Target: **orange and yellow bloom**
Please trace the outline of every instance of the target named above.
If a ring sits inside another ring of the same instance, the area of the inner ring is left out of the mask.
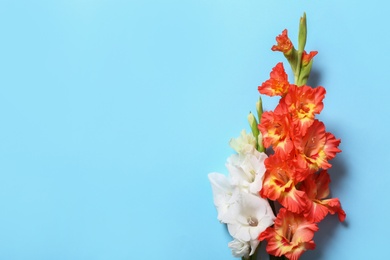
[[[341,207],[340,201],[336,198],[326,199],[330,193],[329,185],[330,181],[330,177],[327,171],[322,171],[317,174],[313,174],[302,183],[300,190],[305,192],[309,199],[308,207],[304,213],[305,218],[312,222],[320,222],[328,213],[333,214],[337,213],[338,217],[341,222],[345,220],[346,215],[344,211]]]
[[[336,153],[341,152],[341,150],[337,146],[341,143],[340,139],[336,139],[334,135],[330,133],[325,132],[325,127],[323,123],[316,119],[312,124],[307,130],[306,135],[294,139],[294,146],[296,149],[297,160],[301,167],[309,168],[314,172],[319,170],[320,168],[325,169],[329,169],[332,165],[328,162],[335,157]]]
[[[287,92],[290,85],[288,81],[287,75],[284,69],[283,64],[284,63],[279,62],[272,70],[270,74],[270,79],[266,81],[260,86],[258,88],[259,92],[262,94],[270,96],[284,96]]]
[[[262,197],[265,197],[272,200],[277,201],[291,212],[300,213],[305,211],[308,199],[304,191],[301,191],[296,188],[296,184],[299,182],[300,174],[299,176],[300,169],[295,168],[294,163],[289,160],[277,155],[273,155],[265,160],[266,171],[263,183],[263,187],[260,193]]]
[[[323,100],[325,96],[326,90],[322,87],[312,88],[306,85],[299,87],[295,85],[291,85],[286,96],[279,102],[284,104],[288,111],[292,116],[293,121],[297,126],[302,135],[304,135],[313,122],[316,114],[318,114],[322,111],[323,107]]]
[[[276,37],[277,45],[272,46],[271,50],[274,51],[278,51],[282,52],[286,55],[287,55],[292,51],[293,47],[293,45],[291,41],[288,37],[288,33],[286,28],[281,34]]]
[[[266,248],[267,252],[276,256],[280,256],[284,255],[291,260],[297,260],[306,250],[315,248],[315,244],[313,240],[314,234],[318,229],[317,225],[307,220],[301,215],[293,213],[283,208],[282,208],[277,216],[273,227],[268,227],[259,237],[260,240],[267,240],[268,243]]]

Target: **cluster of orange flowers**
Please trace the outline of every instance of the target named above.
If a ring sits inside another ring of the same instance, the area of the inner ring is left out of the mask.
[[[318,230],[317,223],[324,219],[328,213],[333,214],[337,213],[340,221],[344,221],[346,215],[341,206],[340,201],[336,198],[328,198],[330,178],[327,171],[332,165],[328,162],[342,151],[338,148],[340,141],[331,133],[326,131],[324,123],[315,118],[323,110],[323,101],[326,92],[324,88],[320,86],[315,88],[305,85],[299,86],[294,84],[290,84],[282,63],[278,63],[272,70],[269,80],[265,81],[258,89],[261,94],[281,97],[275,110],[263,113],[258,127],[263,137],[263,143],[266,148],[272,148],[273,152],[265,161],[266,170],[260,195],[273,201],[278,201],[282,207],[279,211],[273,226],[268,228],[259,236],[259,240],[267,240],[267,253],[278,256],[283,255],[292,260],[298,259],[304,251],[315,248],[313,240],[314,232]],[[287,29],[277,37],[277,45],[273,46],[272,50],[282,52],[288,59],[296,50],[287,35]],[[300,62],[301,69],[310,64],[317,52],[307,53],[303,50]]]

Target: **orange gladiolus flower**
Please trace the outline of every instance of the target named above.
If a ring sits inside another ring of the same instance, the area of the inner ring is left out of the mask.
[[[337,147],[341,143],[340,139],[336,139],[333,134],[325,132],[325,127],[323,123],[317,120],[315,120],[309,128],[304,136],[297,136],[294,140],[294,145],[296,150],[297,156],[297,161],[301,168],[309,168],[313,173],[320,169],[327,169],[331,167],[331,165],[328,161],[334,158],[337,153],[342,151]]]
[[[301,134],[304,135],[313,122],[316,114],[318,114],[322,111],[323,107],[323,101],[326,92],[324,88],[322,87],[313,88],[305,85],[300,87],[295,85],[291,85],[286,96],[279,103],[285,103],[290,114],[291,112],[294,123],[299,126],[299,127],[302,132]]]
[[[275,222],[274,227],[269,227],[259,235],[259,240],[267,240],[268,243],[266,249],[268,253],[277,256],[285,255],[289,260],[298,260],[301,255],[307,250],[311,250],[315,248],[315,244],[312,239],[318,228],[316,224],[308,221],[301,215],[296,214],[286,210],[287,209],[281,208]]]
[[[305,50],[302,55],[302,65],[304,66],[308,65],[313,58],[314,56],[318,54],[318,51],[312,51],[308,54]]]
[[[322,171],[318,174],[313,174],[309,177],[301,184],[300,189],[306,193],[311,202],[308,203],[308,207],[304,215],[309,221],[318,223],[324,218],[325,218],[328,213],[333,214],[337,213],[340,221],[342,222],[346,219],[346,214],[342,208],[339,199],[335,198],[329,199],[325,199],[330,193],[329,185],[330,181],[330,177],[327,171]]]
[[[262,115],[261,122],[258,127],[262,134],[263,138],[264,146],[268,148],[268,147],[272,146],[275,152],[282,152],[287,155],[293,148],[293,142],[290,136],[290,121],[291,121],[289,116],[282,113],[268,112],[264,112]]]
[[[260,86],[258,87],[258,91],[262,94],[270,96],[283,96],[287,93],[289,86],[288,77],[284,69],[283,65],[284,64],[280,62],[273,68],[270,74],[270,79],[266,81]]]
[[[290,54],[291,51],[293,47],[293,45],[291,41],[288,37],[287,33],[287,29],[285,29],[281,34],[276,37],[277,45],[272,46],[271,50],[274,51],[280,51],[282,52],[286,55]]]
[[[305,174],[302,173],[303,169],[299,169],[294,166],[291,159],[284,158],[277,154],[271,156],[264,161],[266,168],[266,172],[264,176],[263,186],[260,192],[262,197],[266,197],[272,200],[276,200],[290,211],[297,213],[300,213],[306,210],[308,201],[307,196],[304,191],[297,190],[295,186]]]

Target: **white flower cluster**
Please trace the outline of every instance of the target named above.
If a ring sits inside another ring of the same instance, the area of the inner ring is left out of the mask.
[[[210,173],[209,177],[212,187],[214,202],[218,212],[218,220],[223,223],[226,223],[230,234],[234,239],[228,245],[235,257],[247,257],[254,253],[259,243],[258,237],[265,229],[273,224],[275,217],[267,200],[260,197],[258,192],[261,190],[263,178],[265,171],[264,161],[267,157],[266,153],[261,153],[256,150],[256,140],[251,132],[248,135],[244,129],[239,138],[230,140],[230,146],[239,154],[234,154],[228,158],[226,166],[229,172],[229,177],[219,173]]]

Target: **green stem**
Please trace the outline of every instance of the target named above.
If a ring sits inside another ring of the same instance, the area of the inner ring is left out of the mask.
[[[302,62],[302,57],[303,51],[298,51],[298,59],[296,69],[294,72],[294,83],[295,85],[300,86],[299,78],[301,70]]]

